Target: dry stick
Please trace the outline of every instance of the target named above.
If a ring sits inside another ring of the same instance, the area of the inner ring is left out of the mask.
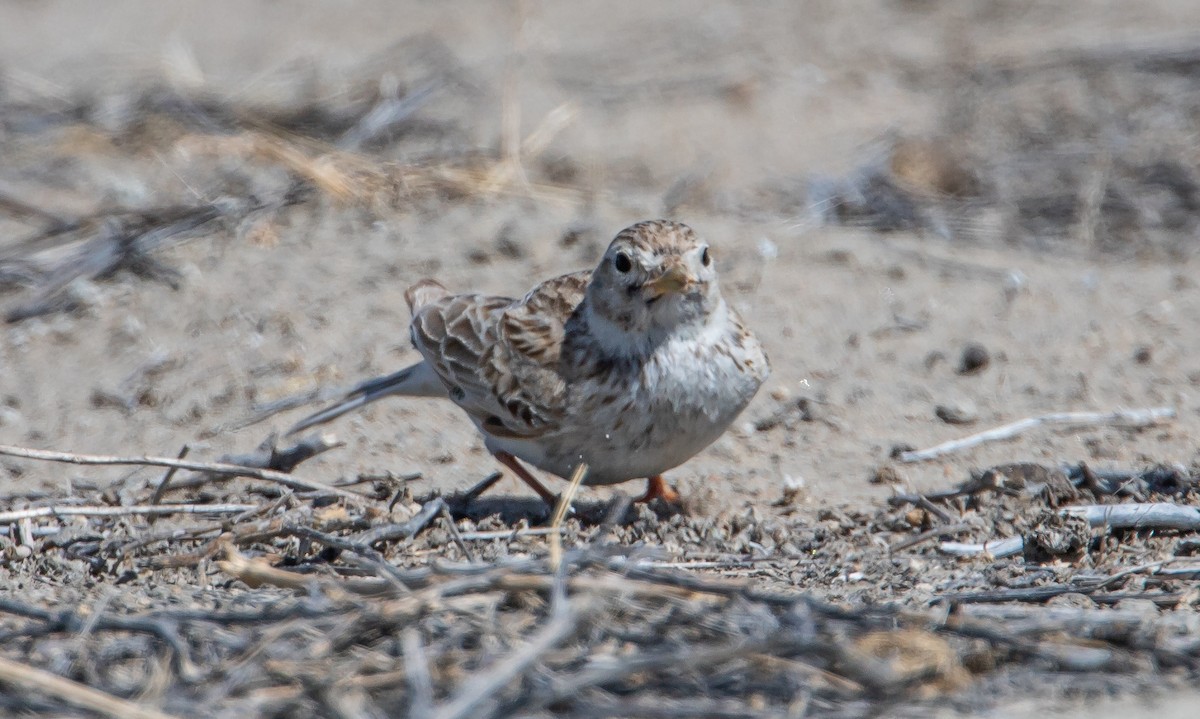
[[[946,442],[927,449],[899,453],[898,460],[907,463],[930,460],[951,453],[971,448],[984,443],[1014,438],[1025,431],[1044,425],[1093,426],[1116,425],[1135,427],[1144,427],[1156,425],[1162,421],[1175,418],[1177,412],[1171,406],[1134,410],[1122,410],[1108,413],[1090,412],[1078,412],[1056,413],[1028,418],[959,439]]]
[[[404,660],[404,673],[412,693],[409,711],[410,716],[419,717],[428,716],[433,706],[433,686],[427,660],[422,645],[419,631],[414,627],[407,627],[402,631],[401,638]]]
[[[35,689],[73,705],[83,707],[92,711],[118,719],[178,719],[173,715],[139,705],[49,672],[0,657],[0,681],[23,690]]]
[[[1146,504],[1090,505],[1067,507],[1058,511],[1061,516],[1077,516],[1085,518],[1091,527],[1105,527],[1111,529],[1170,529],[1182,531],[1200,531],[1200,508],[1169,503],[1144,503]],[[995,558],[1012,556],[1023,551],[1023,539],[1018,537],[987,541],[982,544],[944,543],[938,547],[943,552],[957,556],[973,556],[986,553]]]
[[[744,639],[721,645],[691,648],[685,654],[673,649],[655,649],[621,657],[615,661],[597,661],[573,674],[561,677],[534,695],[521,709],[540,709],[554,703],[579,697],[580,693],[589,688],[604,688],[637,674],[661,672],[680,673],[715,667],[728,661],[771,651],[769,639]],[[679,716],[722,716],[702,710],[695,714],[688,712]],[[646,716],[636,711],[631,714],[616,716]],[[744,709],[739,707],[742,716],[755,716],[746,714]]]
[[[552,648],[569,637],[576,628],[577,618],[574,612],[567,606],[552,612],[551,621],[523,646],[504,658],[495,662],[490,670],[481,676],[471,677],[449,702],[438,708],[430,715],[431,719],[461,719],[479,716],[479,706],[511,681],[520,675]]]
[[[504,475],[502,472],[496,471],[486,477],[475,485],[468,489],[461,497],[461,501],[465,503],[472,502],[502,479]]]
[[[1099,590],[1115,584],[1126,577],[1146,571],[1150,571],[1152,574],[1165,565],[1173,562],[1191,558],[1173,557],[1128,568],[1108,576],[1094,584],[1092,588]]]
[[[373,596],[385,595],[396,585],[385,579],[357,579],[334,581],[314,575],[300,574],[274,567],[261,558],[250,558],[242,554],[228,541],[220,545],[224,557],[216,562],[218,569],[253,588],[266,585],[300,591],[308,591],[314,586],[320,587],[328,594],[342,591],[358,595]]]
[[[938,526],[899,542],[894,545],[887,547],[887,552],[890,554],[912,547],[939,536],[949,534],[956,534],[971,528],[972,524],[965,522],[955,524]]]
[[[149,456],[135,457],[125,457],[106,455],[94,455],[40,450],[0,444],[0,455],[4,455],[37,460],[85,465],[135,465],[172,467],[222,475],[241,476],[272,482],[295,489],[324,492],[359,501],[369,499],[363,495],[311,480],[306,480],[281,472],[231,464],[188,461],[170,458]]]
[[[464,541],[457,525],[451,513],[448,505],[443,503],[440,514],[455,544],[468,562],[475,562],[474,556]]]
[[[560,499],[552,518],[550,540],[550,566],[553,572],[557,572],[560,566],[562,557],[561,532],[560,531],[563,520],[578,490],[587,471],[587,464],[581,462],[574,470],[569,486]]]
[[[219,463],[237,466],[282,472],[291,476],[291,472],[301,463],[330,450],[342,447],[345,444],[332,435],[312,435],[281,451],[274,443],[273,437],[251,453],[234,455],[224,455],[218,459]],[[181,490],[202,486],[212,481],[212,473],[202,474],[177,482],[171,486],[171,490]]]
[[[35,546],[32,523],[30,517],[20,517],[18,523],[18,529],[22,545],[31,549]]]
[[[617,492],[610,505],[603,521],[594,533],[591,540],[595,546],[602,547],[608,544],[612,539],[612,535],[615,528],[625,517],[632,503],[632,498],[621,492]]]
[[[27,521],[33,518],[59,516],[122,516],[145,515],[234,513],[258,509],[260,505],[242,504],[214,504],[210,505],[188,504],[169,504],[165,505],[138,505],[118,507],[104,506],[47,506],[0,512],[0,523],[18,522]]]
[[[951,524],[954,518],[944,510],[936,505],[925,495],[918,495],[916,504],[921,508],[934,515],[945,524]]]
[[[1099,505],[1072,506],[1061,509],[1060,514],[1084,517],[1092,527],[1105,526],[1115,529],[1171,529],[1185,531],[1200,531],[1200,508],[1169,503],[1143,503],[1141,504]]]
[[[289,524],[282,527],[282,532],[307,539],[319,542],[331,548],[357,555],[364,560],[364,564],[375,572],[381,578],[389,581],[402,593],[407,594],[411,592],[404,582],[402,573],[379,552],[369,545],[356,543],[340,537],[325,533],[304,525]]]
[[[636,561],[635,566],[648,569],[737,569],[751,567],[779,562],[786,563],[790,567],[815,565],[816,561],[780,556],[768,556],[739,559],[721,560],[706,560],[669,562],[665,561]]]
[[[172,467],[167,469],[162,479],[157,486],[149,502],[152,506],[158,504],[178,469],[177,467]],[[190,445],[184,444],[176,458],[180,460],[184,459],[190,450]],[[147,518],[148,524],[153,524],[156,517],[152,515]]]
[[[425,503],[420,511],[407,522],[400,524],[391,523],[378,526],[345,538],[349,542],[370,546],[382,541],[402,539],[408,539],[418,534],[447,506],[444,499],[437,497]]]
[[[372,474],[360,473],[353,479],[340,480],[334,483],[334,486],[343,487],[348,487],[366,483],[379,482],[394,484],[403,484],[413,481],[423,479],[423,475],[419,472],[415,472],[403,474],[395,474],[389,470],[381,473]]]
[[[315,433],[298,441],[290,447],[281,449],[277,446],[275,434],[270,437],[251,453],[243,454],[226,455],[219,458],[220,462],[241,466],[275,470],[290,473],[300,464],[325,452],[345,446],[345,443],[332,434]]]
[[[546,527],[536,527],[534,528],[484,531],[460,533],[460,538],[465,541],[486,541],[498,539],[505,539],[514,540],[519,538],[545,536],[562,531],[559,529],[554,529]]]

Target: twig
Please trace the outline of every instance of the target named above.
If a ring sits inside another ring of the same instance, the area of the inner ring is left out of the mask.
[[[152,505],[158,504],[166,490],[171,480],[179,468],[177,467],[169,467],[157,486],[149,502]],[[183,460],[190,451],[190,445],[184,444],[175,459]],[[149,520],[152,524],[153,519]]]
[[[956,604],[991,604],[1005,602],[1044,602],[1052,598],[1066,594],[1085,594],[1096,604],[1115,604],[1127,599],[1148,599],[1160,606],[1174,606],[1187,597],[1186,592],[1170,593],[1151,593],[1141,592],[1102,594],[1098,592],[1102,585],[1085,586],[1077,585],[1054,585],[1019,589],[1010,589],[942,595],[936,600]]]
[[[1176,418],[1176,411],[1171,406],[1136,410],[1122,410],[1108,413],[1088,412],[1055,413],[1025,419],[962,438],[946,442],[927,449],[903,452],[898,455],[897,460],[907,463],[930,460],[944,455],[974,447],[984,443],[1014,438],[1027,430],[1044,425],[1089,426],[1118,425],[1138,428],[1156,425],[1165,420]]]
[[[644,568],[661,569],[735,569],[775,563],[785,563],[790,567],[809,566],[815,563],[811,560],[806,560],[777,556],[723,560],[704,560],[671,562],[663,561],[637,561],[636,566]]]
[[[242,476],[271,482],[295,489],[323,492],[358,501],[366,500],[365,496],[316,481],[303,479],[278,471],[221,463],[199,462],[152,456],[128,457],[83,454],[40,450],[0,444],[0,454],[36,460],[86,465],[135,465],[172,467],[221,475]]]
[[[460,719],[488,715],[479,713],[480,706],[508,683],[522,674],[548,651],[563,641],[574,632],[577,622],[577,615],[568,607],[557,608],[552,612],[550,622],[538,632],[524,645],[506,657],[495,662],[489,670],[480,676],[471,677],[459,691],[445,704],[435,709],[430,715],[432,719]]]
[[[964,604],[947,618],[946,625],[957,629],[965,625],[986,624],[1002,626],[1013,636],[1027,636],[1042,633],[1067,633],[1076,637],[1086,638],[1098,633],[1111,638],[1121,638],[1144,630],[1147,624],[1147,615],[1143,612],[1131,609],[1106,609],[1045,606],[1037,607],[1019,604]],[[1194,635],[1196,623],[1194,614],[1187,612],[1175,614],[1164,614],[1154,619],[1154,623],[1160,630],[1170,628],[1174,631]]]
[[[301,463],[330,450],[342,447],[345,443],[330,434],[313,434],[282,450],[277,447],[275,435],[270,436],[253,452],[245,454],[223,455],[217,461],[222,464],[276,471],[290,474]],[[175,483],[170,489],[181,490],[202,486],[209,483],[216,474],[210,471]]]
[[[498,539],[515,539],[529,537],[547,536],[556,532],[562,532],[561,528],[553,529],[546,527],[532,527],[519,529],[484,531],[460,533],[460,538],[465,541],[488,541]]]
[[[55,227],[25,242],[33,244],[48,234],[66,233],[74,230],[93,233],[49,272],[44,282],[31,299],[9,310],[4,319],[12,323],[54,311],[66,305],[62,296],[64,290],[78,277],[95,278],[124,268],[143,275],[166,277],[174,285],[176,272],[153,260],[151,253],[171,241],[176,242],[200,232],[210,224],[225,217],[248,215],[257,208],[238,202],[222,201],[194,207],[169,207],[146,211],[132,216],[109,215],[103,221],[64,227]]]
[[[52,229],[59,229],[71,226],[77,222],[66,217],[57,215],[49,211],[34,205],[14,195],[11,188],[6,185],[0,187],[0,211],[25,219],[33,218],[42,222]]]
[[[633,498],[621,492],[617,492],[611,502],[604,519],[593,535],[591,540],[594,546],[602,547],[608,544],[612,539],[613,530],[625,517],[633,501]]]
[[[420,511],[407,522],[400,524],[388,524],[373,528],[348,538],[352,542],[368,546],[384,541],[411,538],[420,532],[447,506],[445,500],[439,497],[425,503]]]
[[[449,506],[443,503],[440,513],[455,544],[468,562],[473,562],[475,557],[466,544],[450,511]]]
[[[364,545],[322,532],[308,526],[291,524],[283,527],[281,532],[308,539],[314,540],[332,548],[358,555],[379,576],[390,581],[404,594],[411,592],[404,582],[403,576],[397,568],[386,560],[384,556],[368,545]]]
[[[955,524],[936,527],[901,541],[887,548],[887,552],[890,554],[918,545],[929,540],[943,535],[954,534],[970,529],[972,524],[965,522]]]
[[[408,627],[402,633],[401,638],[404,660],[404,673],[413,696],[410,704],[409,715],[415,717],[428,716],[432,709],[433,697],[433,688],[427,660],[422,646],[420,634],[416,628]]]
[[[369,596],[387,595],[395,585],[392,580],[383,578],[368,578],[334,581],[322,577],[302,574],[273,567],[262,558],[251,558],[241,554],[229,541],[220,544],[224,557],[215,563],[221,571],[241,581],[252,588],[265,585],[306,592],[316,585],[328,594],[340,590],[358,595]]]
[[[922,495],[918,495],[916,505],[932,514],[945,524],[949,524],[953,522],[954,518],[944,510],[932,502],[928,496]]]
[[[1147,571],[1155,572],[1167,564],[1184,559],[1179,557],[1175,557],[1148,563],[1132,567],[1126,569],[1112,574],[1098,581],[1089,587],[1096,590],[1105,588],[1113,585],[1119,582],[1120,580],[1132,575]]]
[[[1115,529],[1171,529],[1183,531],[1193,531],[1200,530],[1200,507],[1185,506],[1169,503],[1142,503],[1144,504],[1091,505],[1067,507],[1061,510],[1060,514],[1085,517],[1092,527],[1105,526]]]
[[[1200,531],[1200,508],[1169,503],[1147,503],[1146,504],[1088,505],[1067,507],[1058,511],[1061,516],[1077,516],[1085,518],[1091,527],[1105,527],[1109,529],[1169,529],[1181,531]],[[971,556],[987,554],[995,558],[1013,556],[1023,551],[1023,537],[1015,537],[985,542],[981,544],[943,543],[938,548],[945,553],[960,556]]]
[[[136,704],[52,673],[0,657],[0,682],[8,684],[15,689],[23,691],[34,689],[73,705],[82,707],[118,719],[176,719],[173,715]]]
[[[560,530],[562,523],[587,471],[587,464],[582,462],[575,468],[570,483],[561,497],[553,515],[551,523],[550,546],[550,565],[552,570],[557,572],[561,564],[562,555],[561,534]]]
[[[424,104],[438,87],[437,83],[428,83],[400,97],[384,97],[343,134],[337,143],[337,148],[345,150],[355,150],[386,132],[391,128],[406,120]]]
[[[26,516],[18,518],[18,531],[22,545],[32,550],[35,545],[35,541],[32,524],[31,517]]]
[[[243,504],[165,504],[161,505],[101,506],[71,505],[55,505],[0,512],[0,523],[5,523],[28,520],[33,518],[63,516],[103,516],[114,517],[142,515],[195,514],[214,514],[243,512],[260,508],[259,505]]]
[[[390,484],[403,484],[424,478],[421,472],[415,472],[403,474],[396,474],[390,470],[379,473],[363,473],[359,474],[353,479],[346,479],[335,482],[332,486],[345,487],[355,486],[361,484],[378,482]]]
[[[468,504],[476,499],[502,479],[504,475],[500,472],[496,471],[486,477],[475,485],[470,488],[463,494],[461,499],[463,503]]]
[[[236,455],[225,455],[220,458],[219,462],[241,466],[268,469],[289,473],[302,463],[325,452],[345,446],[345,442],[338,440],[333,434],[319,434],[315,433],[300,440],[291,446],[284,449],[278,448],[275,435],[269,436],[253,453]]]

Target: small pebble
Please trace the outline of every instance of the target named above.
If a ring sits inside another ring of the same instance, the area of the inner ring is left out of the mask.
[[[578,221],[569,225],[564,231],[559,239],[559,245],[564,248],[568,248],[573,247],[581,243],[581,241],[593,239],[597,232],[596,228],[589,223]]]
[[[936,416],[947,424],[972,424],[978,419],[978,412],[974,403],[969,400],[961,400],[939,405],[935,409]]]
[[[1152,351],[1149,345],[1141,345],[1135,349],[1133,357],[1134,361],[1139,364],[1149,364],[1152,360]]]
[[[963,348],[958,373],[963,375],[974,374],[980,372],[987,367],[990,362],[990,356],[987,349],[983,345],[973,342],[968,344]]]
[[[516,235],[516,230],[511,224],[503,227],[496,238],[495,244],[497,252],[502,256],[511,259],[521,259],[526,255],[525,250],[521,242]]]
[[[871,484],[891,485],[902,484],[904,480],[897,470],[893,465],[885,465],[878,468],[870,479]]]

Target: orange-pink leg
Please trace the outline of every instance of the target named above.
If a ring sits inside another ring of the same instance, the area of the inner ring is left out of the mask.
[[[514,455],[502,451],[494,453],[494,457],[501,463],[509,469],[536,492],[551,508],[557,505],[557,497],[553,494],[524,467]]]
[[[647,479],[647,489],[645,494],[635,501],[643,503],[647,503],[657,498],[662,499],[669,504],[675,504],[680,501],[680,497],[679,493],[668,485],[660,474]]]

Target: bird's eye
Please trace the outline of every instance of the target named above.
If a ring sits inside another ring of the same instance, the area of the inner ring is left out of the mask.
[[[707,267],[711,265],[711,259],[709,250],[706,246],[703,250],[701,259],[703,266]]]
[[[618,252],[615,256],[613,262],[614,267],[618,272],[623,274],[629,272],[632,268],[632,262],[629,256],[623,252]]]

